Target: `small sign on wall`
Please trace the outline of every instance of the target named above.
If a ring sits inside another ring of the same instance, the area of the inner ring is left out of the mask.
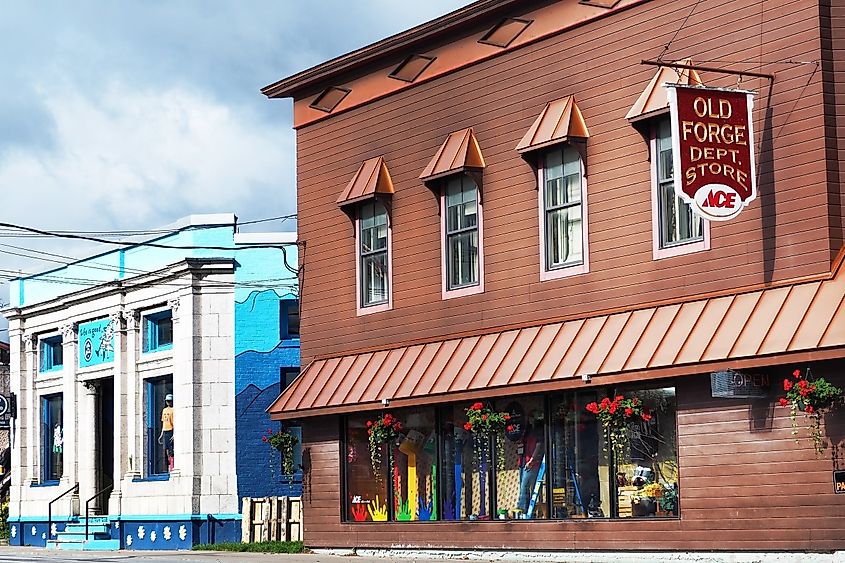
[[[708,220],[723,221],[736,217],[757,195],[752,110],[754,93],[742,90],[718,89],[667,84],[672,124],[675,193],[682,199],[690,204],[695,212]]]
[[[81,323],[78,328],[79,355],[78,366],[82,368],[113,362],[114,358],[113,340],[114,334],[114,325],[110,319],[102,319],[85,323]]]
[[[711,373],[711,395],[715,398],[764,398],[768,396],[770,387],[770,379],[768,374],[752,373],[746,373],[728,369]]]
[[[835,493],[840,494],[845,494],[845,470],[837,470],[833,472],[834,480],[834,487]]]

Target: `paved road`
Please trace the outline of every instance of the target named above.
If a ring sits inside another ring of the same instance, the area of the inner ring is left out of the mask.
[[[373,560],[357,557],[344,557],[308,554],[289,555],[285,554],[271,554],[175,551],[171,552],[137,552],[133,551],[113,552],[94,552],[50,551],[39,549],[0,547],[0,563],[74,563],[81,562],[118,563],[243,563],[253,562],[260,563],[273,561],[280,563],[368,563]],[[378,559],[379,563],[388,563],[388,559]]]
[[[282,563],[390,563],[398,559],[305,554],[270,554],[184,551],[160,551],[148,552],[130,551],[108,552],[49,551],[42,548],[24,548],[0,546],[0,563],[77,563],[81,562],[102,563],[265,563],[271,562]],[[445,563],[443,559],[434,560],[410,557],[399,560],[405,563]]]

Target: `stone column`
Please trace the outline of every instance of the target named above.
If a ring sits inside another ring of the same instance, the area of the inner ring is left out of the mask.
[[[75,324],[64,324],[61,328],[63,348],[63,438],[63,472],[60,485],[64,489],[78,482],[78,453],[77,408],[77,386],[76,382],[77,368],[77,334]]]
[[[116,468],[115,477],[123,476],[124,480],[130,481],[141,476],[143,460],[142,450],[143,444],[142,426],[143,422],[138,410],[139,402],[143,400],[137,375],[138,346],[139,312],[128,309],[123,312],[126,327],[124,340],[125,344],[124,367],[125,378],[122,387],[125,398],[125,418],[121,426],[124,431],[124,445],[127,457],[126,462],[119,473]]]
[[[97,385],[93,382],[83,382],[77,387],[78,393],[76,404],[78,416],[77,423],[77,457],[79,492],[81,500],[86,500],[96,493],[96,454],[95,450],[97,429],[96,416]],[[79,507],[84,511],[84,506]]]
[[[128,452],[124,436],[126,431],[125,408],[126,352],[126,332],[123,327],[124,312],[117,312],[110,315],[110,320],[113,327],[113,348],[114,352],[113,375],[113,420],[114,424],[113,437],[113,468],[112,473],[114,480],[112,492],[109,499],[109,514],[121,514],[122,484],[121,478],[127,466]]]
[[[24,359],[20,372],[21,394],[17,400],[21,406],[21,443],[26,452],[25,466],[28,470],[27,480],[22,482],[23,486],[39,482],[41,462],[39,452],[40,421],[39,417],[40,407],[34,384],[37,373],[37,352],[38,340],[36,336],[32,334],[23,335]]]

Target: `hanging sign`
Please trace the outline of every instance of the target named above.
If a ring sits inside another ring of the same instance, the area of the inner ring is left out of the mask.
[[[752,117],[753,91],[721,89],[666,84],[671,114],[673,147],[675,193],[691,205],[694,211],[708,220],[725,221],[735,217],[757,196]]]
[[[114,334],[114,325],[110,319],[103,319],[85,323],[81,323],[78,328],[79,351],[78,366],[82,368],[113,362],[114,358],[113,340]]]

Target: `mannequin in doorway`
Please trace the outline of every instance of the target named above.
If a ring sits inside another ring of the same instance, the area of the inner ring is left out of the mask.
[[[174,448],[173,431],[174,427],[173,398],[173,394],[167,394],[165,398],[165,406],[162,410],[161,416],[162,428],[158,442],[164,446],[165,454],[168,465],[168,472],[173,471],[174,459]]]

